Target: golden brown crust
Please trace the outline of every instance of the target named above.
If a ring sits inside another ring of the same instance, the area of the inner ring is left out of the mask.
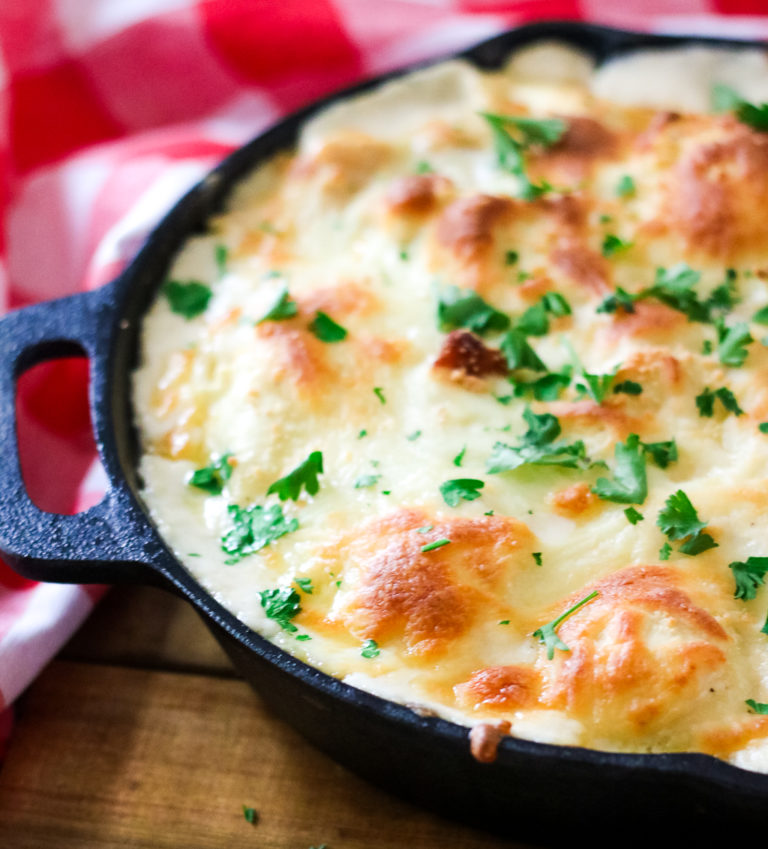
[[[537,701],[540,688],[540,679],[538,673],[530,667],[515,665],[487,667],[474,671],[467,681],[456,685],[454,690],[458,703],[463,707],[472,709],[504,710],[512,710],[534,706]]]
[[[446,369],[451,372],[452,378],[460,382],[465,377],[485,377],[489,375],[506,375],[508,371],[508,365],[505,357],[499,350],[486,347],[478,337],[468,331],[454,330],[445,339],[433,367],[439,369]]]
[[[495,229],[503,223],[511,220],[515,207],[514,201],[507,197],[482,194],[459,199],[450,204],[442,214],[437,224],[437,237],[439,242],[453,253],[456,258],[465,263],[476,262],[484,258],[493,246]]]

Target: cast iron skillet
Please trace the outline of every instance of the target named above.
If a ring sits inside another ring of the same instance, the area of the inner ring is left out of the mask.
[[[193,603],[243,676],[256,687],[266,703],[314,744],[353,771],[402,796],[449,816],[496,832],[539,843],[579,836],[594,843],[606,839],[624,844],[640,835],[665,843],[672,827],[684,827],[689,837],[698,831],[710,841],[718,829],[727,830],[731,838],[768,820],[768,775],[753,774],[700,754],[616,754],[505,738],[494,764],[480,764],[471,757],[466,728],[369,695],[309,667],[259,636],[217,603],[177,561],[157,533],[142,502],[137,471],[138,445],[132,422],[130,378],[137,361],[139,324],[178,249],[190,235],[205,231],[207,219],[222,209],[233,185],[261,161],[294,144],[303,122],[321,107],[346,95],[345,91],[298,113],[231,155],[192,190],[167,215],[127,270],[103,289],[30,307],[7,315],[0,324],[0,550],[12,567],[27,577],[44,581],[90,583],[150,583],[170,589]],[[71,517],[43,512],[30,501],[21,476],[16,438],[15,389],[18,376],[37,362],[80,354],[90,359],[90,404],[97,443],[110,486],[102,502],[85,512]],[[573,23],[542,23],[504,33],[460,55],[482,68],[497,69],[516,48],[543,39],[556,39],[586,51],[599,62],[636,49],[703,43],[729,45],[726,41],[644,35]],[[378,84],[380,78],[349,90],[357,93]]]

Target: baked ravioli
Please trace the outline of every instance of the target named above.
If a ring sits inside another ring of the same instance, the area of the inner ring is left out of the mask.
[[[638,54],[594,71],[588,58],[553,45],[539,45],[517,54],[502,72],[484,73],[463,62],[444,63],[329,108],[306,125],[297,146],[261,165],[235,189],[226,211],[183,247],[145,319],[134,392],[144,498],[162,535],[178,557],[211,594],[247,624],[297,657],[356,687],[469,726],[500,730],[527,739],[625,752],[703,751],[748,769],[768,771],[768,423],[768,105],[768,63],[761,51],[692,50]]]

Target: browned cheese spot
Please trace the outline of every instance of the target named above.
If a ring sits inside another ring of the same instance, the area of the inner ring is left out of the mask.
[[[669,182],[662,222],[673,232],[681,233],[691,251],[701,251],[724,261],[736,259],[741,253],[763,247],[768,229],[761,211],[768,207],[768,136],[741,125],[733,126],[725,140],[704,143],[695,146],[681,158]]]
[[[404,508],[388,516],[365,524],[344,537],[329,552],[330,557],[341,562],[343,568],[359,569],[359,580],[345,609],[332,617],[340,620],[359,639],[374,639],[381,645],[402,640],[408,654],[430,656],[447,651],[453,642],[468,632],[476,616],[497,603],[495,595],[501,582],[510,578],[523,548],[531,545],[532,535],[525,525],[511,518],[491,517],[435,519],[421,511]],[[421,550],[424,545],[443,538],[451,540],[449,545],[426,552]],[[417,528],[434,524],[428,533],[418,533]]]
[[[680,578],[673,569],[657,566],[635,566],[626,568],[588,586],[557,608],[559,614],[596,589],[599,595],[562,623],[557,632],[570,651],[556,651],[554,659],[548,660],[544,648],[537,665],[545,681],[541,699],[544,704],[569,711],[603,733],[638,734],[648,733],[660,722],[666,724],[684,717],[699,696],[728,672],[725,651],[730,638],[714,617],[696,604],[678,585]]]
[[[451,181],[446,178],[436,174],[422,174],[405,176],[397,179],[390,185],[385,198],[386,209],[393,215],[418,218],[427,216],[436,210],[440,201],[449,195],[453,185]]]
[[[547,176],[551,181],[570,182],[577,181],[586,177],[597,162],[613,158],[617,154],[619,147],[619,140],[616,134],[600,121],[587,116],[570,116],[564,117],[567,127],[561,139],[553,146],[535,151],[531,154],[531,172],[535,179]]]
[[[450,249],[459,260],[466,263],[481,261],[494,245],[494,230],[506,221],[510,221],[516,205],[510,198],[487,195],[476,195],[454,201],[444,211],[437,223],[437,238],[442,245]]]
[[[469,331],[461,330],[453,330],[445,339],[439,355],[434,364],[434,369],[447,370],[449,379],[461,383],[466,377],[481,378],[491,375],[505,375],[509,372],[506,358],[499,350],[486,347],[480,339]]]
[[[537,703],[540,686],[540,677],[532,667],[509,665],[487,667],[474,671],[468,680],[455,686],[454,691],[458,702],[462,707],[472,709],[507,710],[529,707]]]
[[[585,482],[579,482],[551,493],[548,500],[552,507],[560,514],[570,518],[579,516],[584,513],[600,499],[592,492],[589,484]]]

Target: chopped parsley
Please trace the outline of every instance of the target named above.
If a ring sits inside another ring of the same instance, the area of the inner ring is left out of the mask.
[[[512,329],[506,333],[499,348],[507,361],[508,366],[511,371],[523,369],[538,372],[548,372],[547,368],[527,341],[524,333],[517,329]]]
[[[368,435],[367,434],[367,430],[363,429],[359,431],[357,439],[361,439]]]
[[[602,255],[607,258],[611,257],[632,247],[634,243],[630,241],[623,240],[615,234],[606,234],[603,240],[601,248]]]
[[[301,611],[300,597],[294,589],[288,587],[261,591],[259,595],[261,600],[261,606],[264,610],[266,616],[274,621],[284,630],[293,633],[299,629],[290,621],[297,616]]]
[[[768,422],[763,422],[758,425],[758,429],[761,433],[766,434],[768,434]]]
[[[564,389],[570,385],[572,372],[571,366],[567,366],[560,372],[550,372],[532,381],[522,381],[509,378],[510,382],[514,388],[515,397],[523,397],[530,392],[536,400],[556,400]]]
[[[740,407],[733,393],[726,387],[720,387],[715,390],[711,390],[706,386],[703,391],[695,397],[695,402],[701,417],[712,417],[714,413],[714,409],[715,399],[719,400],[727,412],[731,412],[738,417],[744,412]]]
[[[752,321],[759,324],[764,325],[768,325],[768,305],[755,312],[752,317]]]
[[[407,441],[415,441],[421,436],[422,432],[421,430],[417,430],[406,436]]]
[[[599,477],[591,491],[603,499],[619,503],[636,504],[642,504],[647,496],[647,481],[645,460],[638,434],[630,434],[625,443],[616,443],[615,448],[616,466],[613,480]]]
[[[659,559],[666,562],[669,558],[672,551],[670,544],[665,542],[661,547],[659,551]]]
[[[755,599],[757,589],[764,584],[765,575],[768,570],[768,557],[759,557],[751,556],[745,561],[730,562],[729,567],[732,571],[736,587],[734,594],[734,598],[745,600]]]
[[[195,487],[213,495],[221,494],[225,484],[231,476],[233,468],[229,461],[231,456],[227,453],[215,459],[207,466],[193,471],[187,478],[188,485]]]
[[[318,474],[323,473],[323,461],[322,452],[314,451],[297,467],[287,475],[271,484],[267,491],[267,495],[275,493],[282,502],[289,499],[297,501],[303,487],[309,495],[315,495],[319,490]]]
[[[643,390],[641,384],[631,380],[625,380],[613,385],[612,390],[613,394],[621,393],[636,396],[641,394]]]
[[[733,89],[726,85],[717,83],[712,88],[712,103],[715,111],[731,111],[738,120],[758,131],[763,132],[768,131],[768,103],[755,104],[745,100]]]
[[[442,538],[427,544],[421,547],[421,552],[428,552],[442,547],[446,545],[450,544],[451,540],[444,538]]]
[[[718,338],[718,355],[720,362],[727,366],[738,367],[743,365],[748,353],[745,347],[754,341],[745,322],[739,322],[727,328],[721,320],[717,326]]]
[[[245,820],[249,823],[255,825],[258,821],[258,814],[256,810],[252,807],[247,806],[243,804],[242,809]]]
[[[663,469],[667,468],[670,463],[678,461],[678,452],[675,440],[671,440],[652,443],[641,443],[643,451],[650,456],[653,461],[658,467]]]
[[[431,524],[418,528],[416,532],[422,534],[426,533],[432,530],[435,527]]]
[[[562,317],[572,314],[571,306],[563,295],[557,292],[547,292],[542,297],[541,301],[547,312],[556,317]]]
[[[308,577],[304,578],[295,578],[294,581],[304,593],[308,594],[312,594],[314,589],[311,578]]]
[[[750,709],[755,713],[759,715],[768,715],[768,704],[764,703],[759,703],[752,699],[745,700],[745,702]]]
[[[457,467],[461,467],[467,448],[466,444],[460,451],[453,459],[453,465]]]
[[[510,317],[490,305],[476,293],[470,290],[461,290],[455,286],[448,286],[440,289],[438,293],[437,316],[439,329],[444,332],[454,329],[464,327],[480,335],[495,332],[502,332],[510,326]]]
[[[288,319],[293,317],[297,314],[298,310],[297,304],[290,298],[287,287],[283,287],[276,300],[263,317],[255,323],[259,324],[265,321],[279,321]]]
[[[591,593],[582,599],[555,619],[534,631],[533,636],[538,638],[540,643],[544,644],[547,649],[547,658],[552,661],[556,649],[563,651],[570,651],[569,647],[559,638],[556,632],[557,627],[566,619],[587,603],[599,595],[598,591],[596,590]]]
[[[519,259],[519,252],[512,250],[506,250],[504,257],[504,261],[507,266],[516,264]]]
[[[630,506],[623,511],[625,515],[630,524],[635,525],[639,522],[644,520],[644,516],[634,507]]]
[[[592,464],[587,457],[584,445],[581,440],[570,444],[555,441],[561,432],[560,424],[555,416],[547,413],[537,415],[527,407],[522,414],[529,428],[515,447],[497,441],[487,462],[486,469],[490,475],[512,470],[524,465],[556,465],[568,468],[587,468]]]
[[[236,562],[242,557],[255,553],[286,534],[297,530],[299,523],[295,517],[287,521],[279,504],[266,507],[255,505],[249,508],[242,508],[237,505],[228,505],[227,510],[233,526],[221,536],[221,544],[223,551],[233,556],[230,562]]]
[[[217,244],[214,249],[214,258],[219,276],[223,276],[227,270],[228,255],[229,253],[228,248],[222,244]]]
[[[382,405],[386,404],[386,398],[382,387],[374,387],[373,392],[376,396]]]
[[[706,526],[705,522],[700,521],[696,510],[688,497],[682,490],[678,490],[667,498],[664,508],[659,512],[657,519],[657,525],[670,541],[684,540],[679,549],[682,553],[693,556],[718,546],[712,537],[703,531]]]
[[[187,319],[191,319],[205,312],[212,295],[210,287],[203,283],[193,280],[187,281],[169,280],[164,284],[162,291],[168,301],[171,310]]]
[[[530,307],[529,307],[515,323],[515,328],[521,333],[526,335],[541,336],[546,335],[549,331],[549,321],[544,303],[540,302]]]
[[[617,196],[623,198],[633,197],[636,193],[636,186],[633,178],[629,175],[625,174],[618,181],[615,191]]]
[[[541,566],[542,564],[542,552],[533,552],[532,555],[534,561],[537,566]]]
[[[369,474],[367,475],[362,475],[355,480],[354,487],[355,489],[372,487],[378,482],[381,477],[379,474]]]
[[[417,174],[424,174],[433,173],[434,170],[428,162],[424,160],[420,160],[416,165],[415,170]]]
[[[605,298],[597,308],[597,313],[604,313],[613,314],[620,310],[626,313],[634,313],[634,306],[635,296],[627,292],[622,287],[617,287],[613,293]]]
[[[445,502],[448,506],[454,507],[458,506],[461,500],[468,501],[472,501],[480,497],[481,493],[478,491],[484,487],[484,482],[477,479],[453,479],[447,481],[440,485],[439,490]]]
[[[361,653],[361,657],[368,659],[377,658],[380,654],[380,650],[376,641],[372,639],[368,639],[363,642]]]
[[[567,125],[562,119],[535,119],[481,112],[481,116],[485,119],[491,128],[498,164],[504,170],[518,178],[520,186],[519,195],[523,200],[532,201],[553,189],[545,180],[539,184],[532,183],[526,172],[524,152],[531,146],[550,147],[559,141],[567,129]]]
[[[336,322],[324,312],[318,310],[309,326],[309,330],[321,341],[328,343],[335,343],[343,340],[348,336],[348,331]]]

